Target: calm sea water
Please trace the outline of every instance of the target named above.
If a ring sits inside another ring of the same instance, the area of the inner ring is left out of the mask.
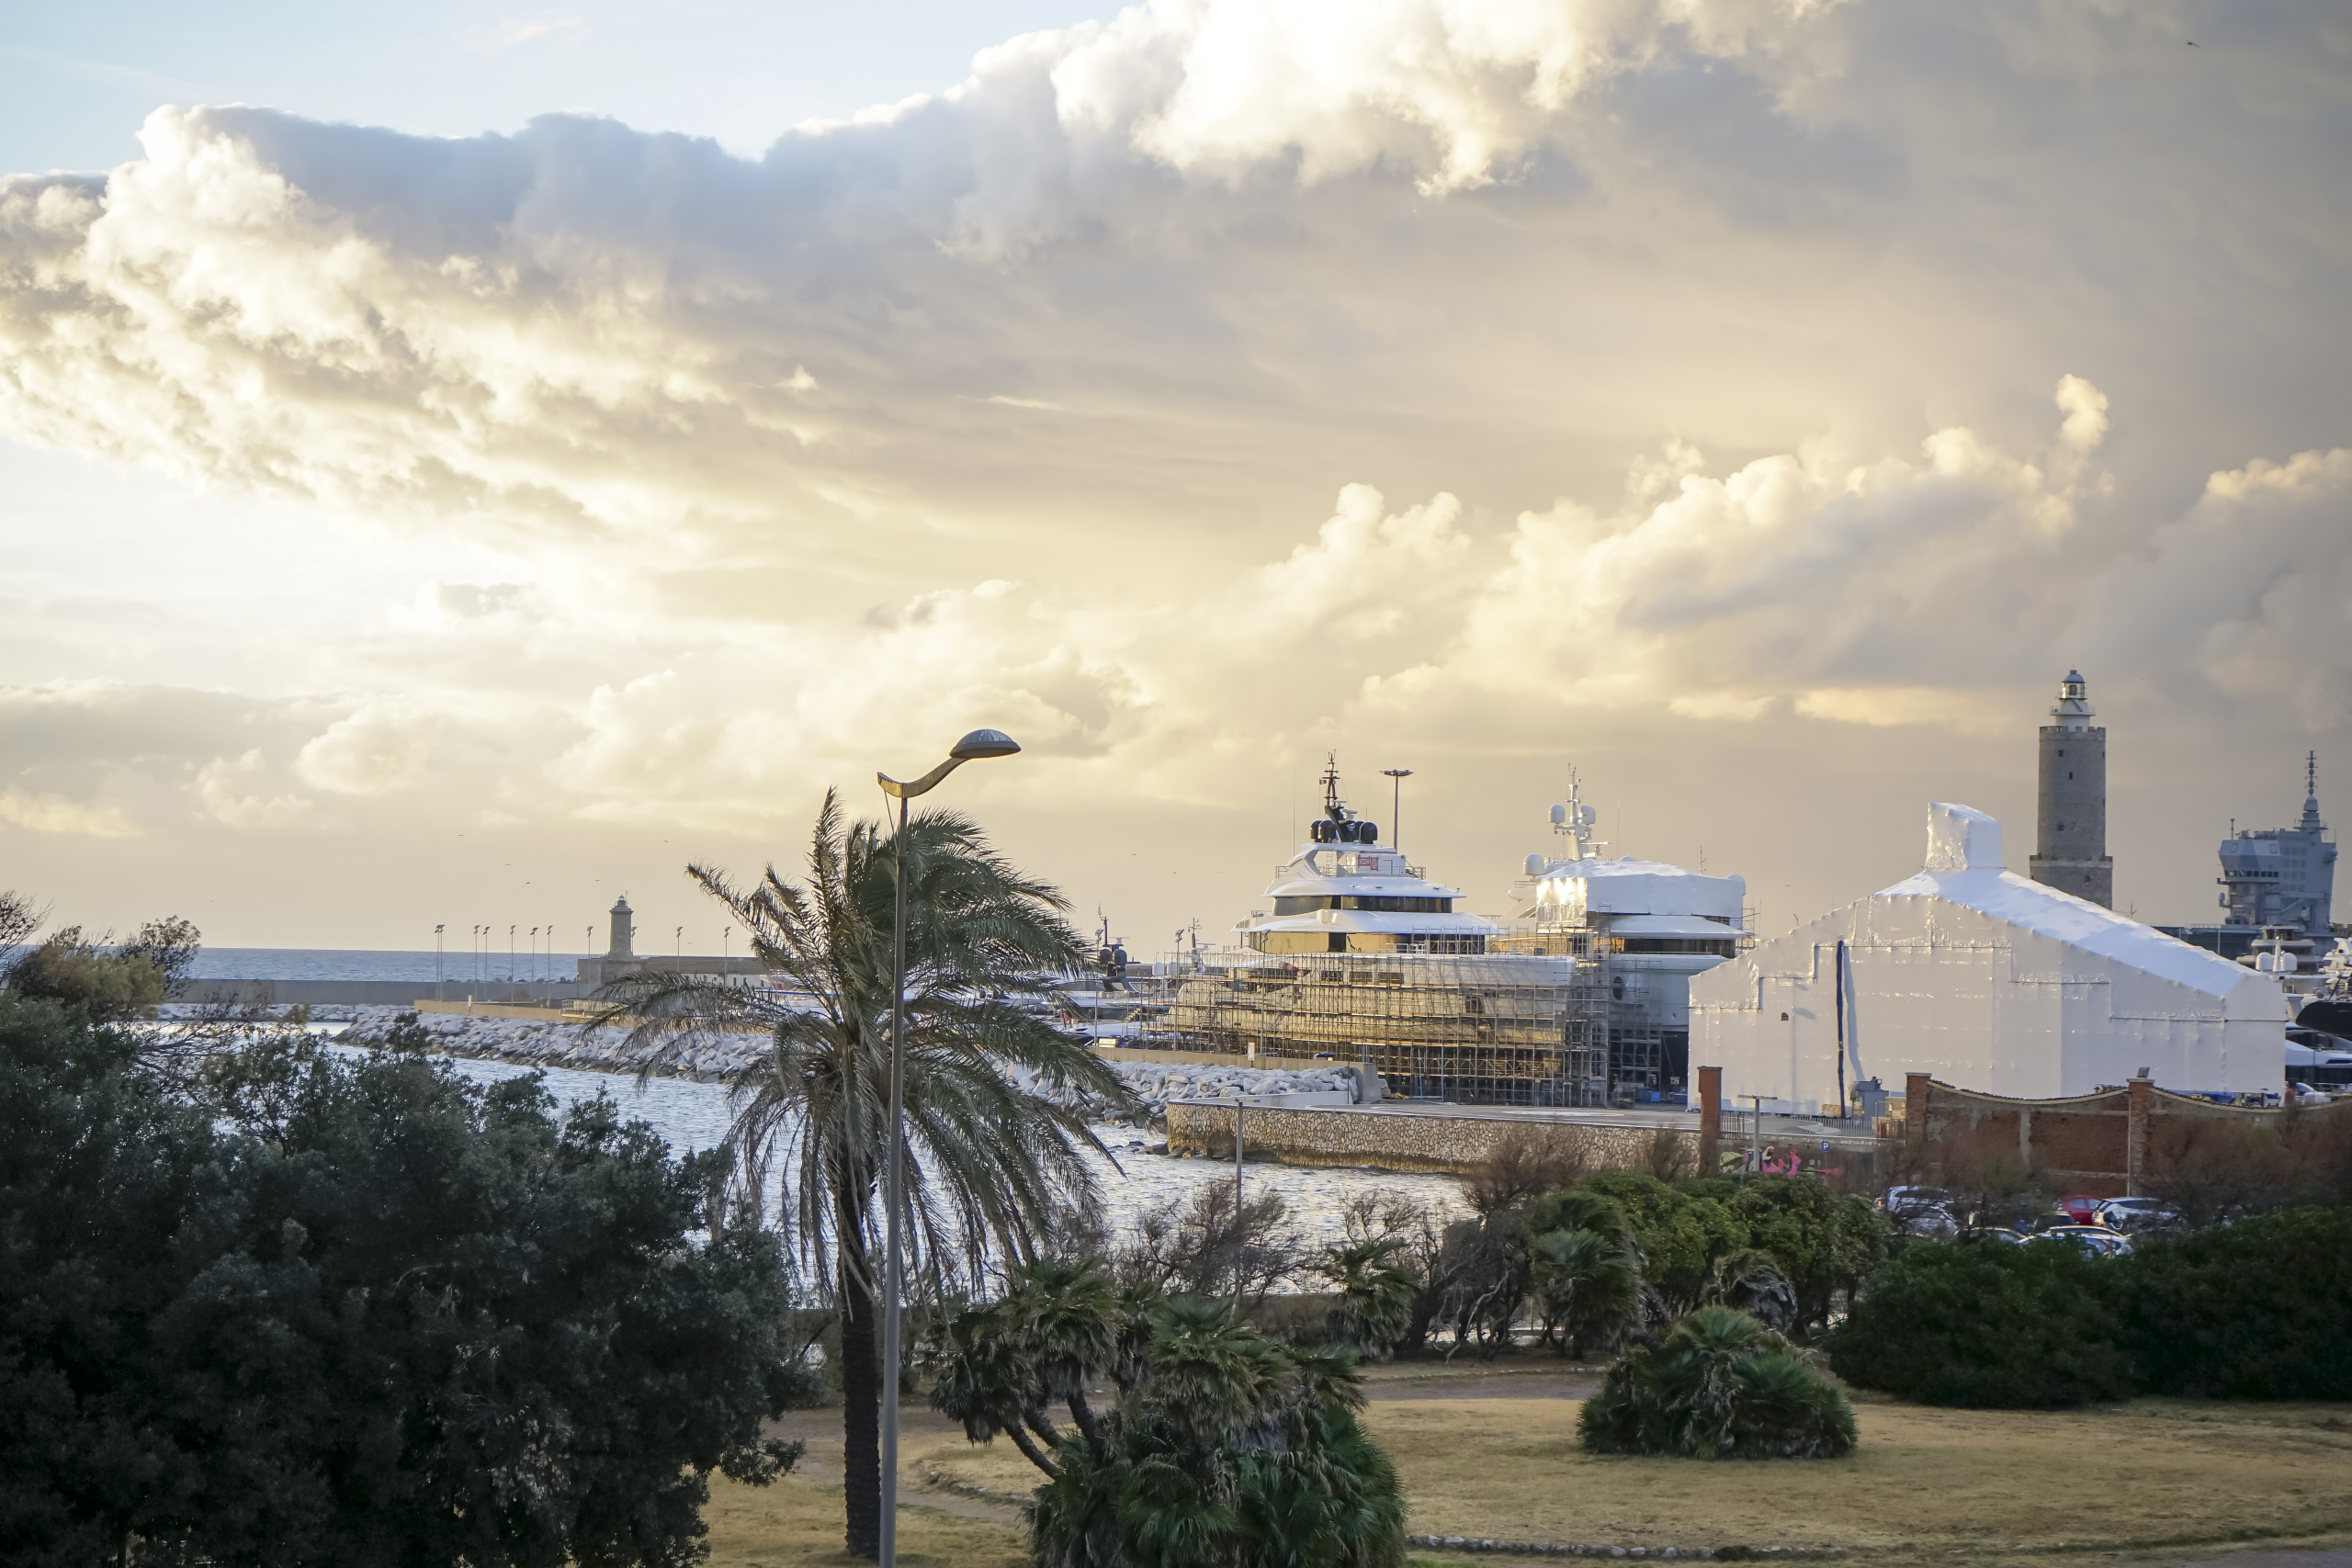
[[[434,981],[436,977],[436,954],[431,951],[207,947],[201,951],[193,974],[199,979],[231,979],[391,981]],[[571,980],[580,953],[560,950],[553,953],[519,951],[511,957],[502,942],[496,952],[484,955],[458,948],[440,955],[440,974],[449,980]]]
[[[1241,1177],[1249,1196],[1279,1193],[1304,1237],[1317,1246],[1339,1237],[1343,1209],[1349,1201],[1366,1192],[1393,1192],[1415,1198],[1450,1215],[1467,1213],[1459,1181],[1442,1176],[1250,1164]],[[625,1119],[646,1122],[678,1151],[710,1149],[721,1140],[730,1119],[728,1092],[723,1086],[657,1077],[639,1086],[634,1077],[545,1067],[546,1089],[563,1105],[605,1092],[619,1103]],[[1100,1183],[1105,1221],[1115,1234],[1132,1224],[1142,1213],[1207,1186],[1229,1192],[1236,1176],[1230,1163],[1148,1155],[1143,1135],[1131,1128],[1098,1128],[1116,1162],[1091,1155]],[[492,1061],[448,1057],[449,1066],[476,1081],[492,1082],[526,1075],[535,1069]],[[779,1194],[770,1191],[772,1211]]]

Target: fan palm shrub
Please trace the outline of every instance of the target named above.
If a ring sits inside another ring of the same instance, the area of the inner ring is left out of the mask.
[[[1357,1424],[1363,1399],[1352,1352],[1298,1353],[1236,1321],[1228,1300],[1108,1292],[1098,1265],[1028,1267],[1002,1300],[952,1315],[924,1352],[938,1407],[961,1420],[976,1441],[1000,1431],[1012,1437],[1044,1478],[1031,1511],[1034,1552],[1045,1568],[1396,1568],[1403,1561],[1403,1497],[1392,1465]],[[1073,1427],[1057,1431],[1046,1453],[1032,1441],[1056,1377],[1065,1378]],[[1104,1377],[1119,1389],[1112,1407],[1097,1416],[1084,1406],[1083,1384]]]
[[[1580,1413],[1580,1434],[1585,1447],[1594,1452],[1718,1458],[1831,1458],[1850,1452],[1856,1442],[1855,1422],[1847,1400],[1780,1337],[1746,1314],[1723,1305],[1698,1308],[1677,1322],[1655,1348],[1634,1347],[1611,1365],[1600,1389]]]
[[[1067,1434],[1054,1451],[1059,1472],[1040,1487],[1032,1512],[1033,1545],[1040,1568],[1397,1568],[1404,1562],[1403,1498],[1394,1467],[1357,1422],[1363,1400],[1351,1352],[1296,1353],[1235,1320],[1227,1301],[1179,1297],[1155,1310],[1148,1370],[1110,1413],[1100,1441]]]
[[[1409,1326],[1419,1280],[1404,1258],[1404,1242],[1392,1236],[1329,1247],[1316,1269],[1332,1284],[1337,1300],[1327,1314],[1327,1333],[1330,1345],[1351,1348],[1369,1360],[1385,1360]]]
[[[1530,1247],[1532,1286],[1549,1327],[1558,1333],[1560,1353],[1578,1357],[1613,1351],[1639,1326],[1642,1314],[1642,1278],[1638,1257],[1628,1241],[1585,1228],[1549,1231],[1534,1237]]]
[[[893,987],[894,872],[905,858],[907,898],[904,1213],[910,1292],[935,1293],[954,1278],[980,1279],[992,1259],[1030,1260],[1058,1216],[1091,1198],[1087,1152],[1102,1150],[1070,1096],[1045,1099],[1068,1087],[1131,1109],[1133,1096],[1089,1047],[1052,1027],[1049,1009],[1027,1004],[1083,953],[1059,892],[1007,863],[967,817],[949,810],[917,813],[899,836],[881,822],[848,819],[835,793],[828,791],[812,831],[804,885],[769,869],[749,887],[697,864],[688,874],[744,931],[769,986],[752,989],[715,977],[650,969],[604,987],[600,1021],[629,1023],[646,1071],[722,1035],[764,1034],[766,1054],[732,1080],[736,1199],[757,1215],[771,1171],[781,1174],[786,1200],[776,1220],[803,1268],[841,1311],[848,1545],[853,1555],[874,1557],[879,1535],[879,1306]]]

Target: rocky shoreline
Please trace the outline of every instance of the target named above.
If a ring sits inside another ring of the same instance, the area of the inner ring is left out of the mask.
[[[446,1055],[525,1066],[634,1075],[645,1067],[644,1055],[626,1046],[627,1031],[542,1021],[429,1012],[413,1016],[431,1039],[431,1048]],[[1170,1100],[1351,1093],[1357,1083],[1351,1068],[1277,1069],[1220,1065],[1110,1060],[1110,1064],[1148,1109],[1149,1120],[1160,1121]],[[652,1076],[683,1077],[700,1082],[724,1082],[752,1066],[766,1047],[765,1037],[746,1035],[679,1052],[651,1067]],[[350,1009],[351,1021],[334,1039],[352,1045],[381,1044],[408,1012],[403,1008],[362,1006]],[[1100,1120],[1114,1110],[1106,1100],[1067,1088],[1049,1092],[1024,1083],[1033,1091]]]

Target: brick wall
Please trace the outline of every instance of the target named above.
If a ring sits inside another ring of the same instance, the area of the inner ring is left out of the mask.
[[[2146,1179],[2149,1142],[2160,1125],[2183,1120],[2231,1121],[2252,1125],[2279,1116],[2279,1111],[2223,1106],[2160,1089],[2144,1078],[2086,1096],[2038,1100],[2018,1100],[1954,1088],[1914,1073],[1906,1081],[1905,1133],[1918,1147],[1928,1180],[1939,1183],[2009,1161],[2069,1191],[2099,1197],[2139,1195]]]

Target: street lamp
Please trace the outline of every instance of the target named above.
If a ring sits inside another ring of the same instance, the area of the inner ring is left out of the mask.
[[[435,1000],[443,999],[445,924],[435,924],[436,963]]]
[[[901,783],[877,772],[879,787],[899,804],[894,852],[895,890],[893,998],[886,1190],[886,1285],[883,1305],[883,1375],[880,1470],[881,1501],[879,1562],[882,1568],[895,1568],[896,1507],[902,1279],[900,1221],[902,1196],[904,1065],[903,1059],[904,991],[906,981],[906,839],[909,798],[929,792],[964,761],[1008,756],[1020,752],[1020,746],[1001,731],[984,728],[968,733],[952,748],[947,760],[914,782]]]
[[[1408,769],[1389,768],[1382,771],[1385,776],[1392,778],[1392,841],[1401,850],[1401,779],[1411,776],[1414,771]]]

